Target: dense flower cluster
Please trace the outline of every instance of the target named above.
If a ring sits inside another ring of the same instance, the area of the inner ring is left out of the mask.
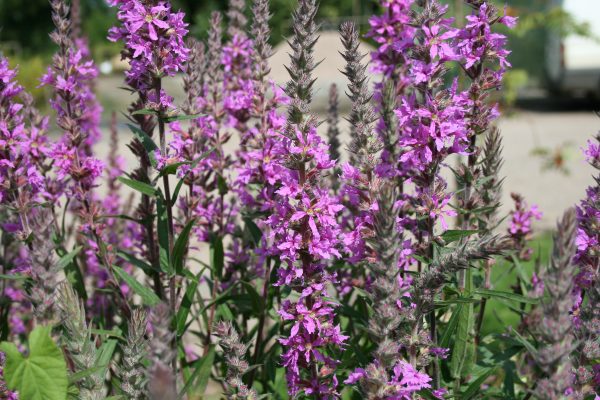
[[[116,0],[110,0],[109,4],[113,6],[119,6],[118,18],[121,23],[120,27],[111,28],[109,35],[109,41],[123,41],[125,45],[123,52],[123,57],[129,60],[130,68],[126,73],[127,83],[139,91],[148,91],[154,86],[154,80],[164,76],[172,76],[177,72],[181,70],[188,57],[189,51],[184,41],[184,37],[188,32],[183,12],[172,12],[170,3],[162,1]],[[152,104],[167,109],[173,105],[173,99],[162,90],[149,92],[147,100]]]
[[[305,132],[296,127],[293,138],[283,137],[283,152],[280,163],[282,170],[280,177],[281,187],[275,192],[278,196],[273,213],[266,222],[272,229],[270,235],[274,244],[271,254],[282,258],[282,266],[278,271],[278,284],[296,288],[300,296],[297,301],[285,301],[279,311],[284,321],[294,321],[289,336],[280,340],[285,347],[283,358],[291,395],[303,389],[306,394],[329,398],[336,396],[337,379],[334,375],[330,384],[324,383],[323,374],[327,377],[337,364],[336,360],[327,355],[326,350],[329,346],[341,347],[347,338],[341,333],[340,326],[334,323],[334,304],[326,300],[328,284],[334,279],[325,268],[325,261],[340,257],[340,231],[336,218],[343,206],[324,188],[317,186],[320,174],[333,166],[329,156],[328,148],[317,134],[314,126],[308,126]],[[313,371],[322,363],[322,370],[305,378],[302,371]]]
[[[380,2],[384,10],[382,15],[371,17],[369,21],[370,30],[367,36],[372,38],[378,45],[377,49],[372,53],[373,67],[374,71],[382,73],[389,77],[397,78],[398,69],[403,67],[405,60],[404,51],[409,48],[414,44],[414,38],[415,28],[411,26],[410,9],[415,0],[385,0]]]

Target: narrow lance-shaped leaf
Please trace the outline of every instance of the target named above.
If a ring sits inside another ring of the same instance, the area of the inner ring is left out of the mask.
[[[183,275],[185,253],[188,245],[190,233],[196,220],[192,219],[185,225],[174,244],[172,258],[173,262],[174,272],[179,275]]]
[[[113,269],[116,275],[124,282],[138,295],[139,295],[144,303],[145,304],[150,306],[158,304],[160,301],[159,297],[150,289],[143,285],[135,278],[131,276],[125,271],[121,268],[113,265]]]

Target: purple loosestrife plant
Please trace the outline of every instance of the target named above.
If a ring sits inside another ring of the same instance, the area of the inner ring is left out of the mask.
[[[76,45],[70,35],[71,22],[67,4],[61,0],[51,1],[52,16],[56,29],[50,36],[58,47],[58,52],[54,55],[52,65],[41,79],[42,85],[52,86],[53,96],[50,102],[56,113],[56,123],[64,133],[61,139],[52,146],[49,154],[54,160],[54,171],[58,180],[62,182],[68,205],[78,213],[80,224],[78,231],[83,235],[77,239],[85,250],[85,262],[91,273],[105,274],[109,276],[108,281],[120,299],[117,303],[122,311],[127,315],[130,311],[125,294],[120,288],[114,273],[115,255],[111,248],[105,244],[106,236],[102,205],[95,198],[93,191],[99,184],[98,179],[104,171],[104,162],[90,155],[92,140],[88,140],[89,136],[97,135],[99,119],[94,113],[100,109],[91,87],[98,72],[94,64]],[[86,296],[82,274],[76,266],[74,273],[78,275],[77,290],[82,297]],[[113,323],[108,316],[109,324]]]
[[[541,313],[540,322],[536,329],[537,336],[542,343],[533,357],[537,365],[542,371],[533,390],[536,397],[550,400],[563,398],[572,388],[573,375],[572,370],[572,363],[570,355],[576,346],[574,339],[573,325],[570,314],[573,307],[574,299],[572,294],[576,269],[572,262],[576,250],[575,246],[576,216],[574,210],[569,210],[557,226],[557,233],[554,239],[554,247],[550,263],[540,276],[549,295],[542,299],[541,309],[536,310]]]
[[[340,327],[334,320],[335,304],[327,298],[327,286],[334,278],[327,271],[325,262],[341,255],[339,251],[341,232],[337,224],[336,217],[342,207],[329,193],[322,178],[322,172],[332,167],[327,146],[317,134],[315,117],[310,114],[313,80],[312,75],[315,65],[313,57],[317,26],[315,22],[317,7],[314,0],[300,0],[294,15],[294,34],[289,43],[292,48],[291,64],[288,68],[291,78],[286,87],[286,93],[290,99],[287,123],[281,139],[283,143],[283,152],[280,163],[284,169],[280,177],[281,186],[276,193],[281,197],[268,221],[273,228],[274,247],[272,251],[281,258],[282,264],[278,272],[278,285],[290,287],[296,293],[282,302],[278,312],[284,321],[290,321],[291,325],[288,336],[279,339],[283,347],[282,362],[285,367],[290,395],[304,394],[319,399],[338,398],[337,379],[334,371],[338,362],[330,351],[339,351],[347,338],[341,332]]]
[[[50,196],[46,188],[47,180],[45,176],[48,168],[45,158],[49,151],[45,136],[46,119],[40,119],[31,108],[30,98],[16,81],[17,70],[9,67],[7,58],[0,57],[0,214],[3,220],[1,229],[4,239],[2,274],[23,274],[30,277],[36,284],[29,287],[20,284],[16,281],[9,281],[3,286],[1,295],[5,302],[2,309],[6,322],[4,336],[26,334],[26,323],[36,320],[41,323],[52,318],[53,298],[56,269],[56,261],[53,257],[54,246],[44,235],[51,235],[53,228],[48,226],[52,217],[50,211],[44,208],[44,204]],[[34,314],[32,319],[31,312],[32,305]]]
[[[33,388],[51,400],[108,398],[155,399],[200,398],[214,394],[229,398],[287,397],[318,399],[520,398],[587,398],[597,393],[600,380],[598,332],[598,190],[593,186],[574,214],[570,211],[559,225],[552,261],[528,284],[524,264],[536,258],[529,245],[539,212],[517,196],[514,212],[500,216],[502,136],[493,125],[500,113],[492,98],[509,66],[506,30],[516,21],[483,0],[465,0],[469,12],[464,21],[451,19],[448,7],[436,0],[380,0],[382,15],[370,18],[367,38],[377,46],[368,63],[359,50],[361,37],[354,23],[344,22],[340,30],[350,102],[348,148],[342,147],[338,88],[331,87],[327,132],[319,133],[319,121],[311,109],[316,76],[317,1],[301,0],[293,16],[288,84],[282,89],[270,81],[270,13],[268,0],[230,0],[225,17],[213,12],[206,42],[189,37],[184,15],[165,0],[110,0],[120,24],[109,32],[110,41],[122,42],[126,82],[135,99],[125,113],[134,137],[128,146],[138,161],[134,170],[125,174],[115,113],[110,124],[109,154],[101,161],[94,145],[100,138],[101,109],[93,91],[98,73],[84,35],[79,2],[51,1],[58,51],[41,83],[51,89],[51,105],[61,137],[54,143],[46,136],[51,122],[17,83],[17,69],[0,56],[0,339],[13,341],[17,347],[3,343],[6,358],[0,374],[0,398],[27,397]],[[488,320],[515,311],[522,319],[519,331],[508,335]],[[164,82],[181,74],[185,97],[178,109]],[[507,281],[515,275],[515,291],[504,291],[495,281],[494,265]],[[600,167],[598,143],[591,141],[585,154],[593,167]],[[45,346],[38,346],[33,331],[46,325]],[[442,179],[452,170],[456,187]],[[466,159],[453,169],[448,164],[461,156]],[[65,378],[39,380],[37,373]],[[380,76],[373,85],[369,71]]]
[[[177,301],[176,279],[173,273],[170,257],[174,249],[175,225],[173,215],[173,203],[168,173],[164,170],[173,163],[169,151],[172,144],[167,145],[166,124],[175,112],[172,98],[162,89],[162,79],[183,70],[189,54],[184,38],[188,31],[183,12],[172,12],[170,3],[161,1],[116,0],[109,2],[114,6],[120,6],[117,16],[121,25],[110,29],[109,39],[113,41],[119,40],[124,42],[123,58],[128,60],[130,67],[126,74],[126,81],[139,96],[143,109],[134,110],[133,113],[150,114],[155,116],[159,135],[159,147],[154,150],[154,163],[162,178],[163,191],[157,202],[157,210],[160,214],[157,222],[159,248],[158,252],[162,270],[168,273],[168,296],[172,317],[176,313]],[[155,247],[155,241],[151,229],[147,228],[148,247]],[[148,164],[143,160],[141,172],[143,178],[148,178]],[[162,294],[160,278],[155,272],[155,290]],[[142,132],[147,133],[145,129],[152,129],[146,120],[139,121]],[[171,357],[174,370],[178,362],[175,357]],[[177,338],[172,336],[172,345],[177,346]],[[156,249],[152,248],[153,259],[156,259]],[[143,202],[148,203],[148,199],[142,198]]]
[[[598,364],[600,357],[600,307],[600,228],[600,177],[595,175],[595,185],[589,187],[586,192],[586,198],[577,206],[577,219],[578,225],[576,241],[577,251],[574,259],[578,269],[573,288],[574,306],[572,312],[575,328],[575,336],[580,343],[574,356],[574,364],[576,368],[576,382],[574,386],[576,395],[585,396],[594,391],[597,397],[600,393],[600,368]],[[585,153],[586,159],[596,170],[600,170],[600,135],[594,139],[589,141]]]

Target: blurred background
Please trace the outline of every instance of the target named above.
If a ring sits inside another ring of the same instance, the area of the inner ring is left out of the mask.
[[[492,0],[504,12],[520,18],[517,28],[508,32],[513,69],[507,74],[502,92],[497,97],[503,110],[503,117],[498,123],[504,135],[505,212],[511,209],[510,192],[518,192],[525,196],[530,204],[537,204],[545,215],[538,225],[541,230],[552,228],[564,210],[578,201],[591,181],[591,170],[584,161],[581,149],[600,126],[600,121],[593,112],[598,108],[600,88],[600,25],[594,22],[600,21],[600,0]],[[36,98],[41,109],[48,108],[47,93],[38,87],[39,78],[45,71],[55,49],[47,34],[53,30],[48,0],[0,0],[0,52],[9,58],[12,65],[19,65],[19,80]],[[113,110],[120,111],[133,100],[128,93],[117,88],[122,87],[124,66],[119,58],[120,46],[105,39],[108,29],[116,23],[115,10],[107,6],[104,0],[80,0],[82,29],[88,38],[94,58],[101,71],[97,87],[105,111],[103,117],[106,126]],[[322,25],[321,39],[316,50],[316,58],[323,61],[317,72],[318,78],[315,111],[325,118],[328,88],[332,82],[344,88],[344,78],[339,72],[344,62],[337,52],[341,47],[335,30],[343,20],[352,19],[367,33],[369,16],[381,12],[375,0],[321,0],[319,19]],[[288,77],[283,66],[288,60],[285,38],[290,33],[291,13],[296,4],[295,0],[271,0],[273,40],[276,52],[271,61],[274,81],[283,85]],[[226,11],[227,0],[172,0],[174,7],[185,11],[192,36],[205,38],[211,10]],[[460,18],[469,11],[462,0],[442,0],[450,6],[451,13]],[[166,87],[175,96],[182,93],[180,78],[174,78]],[[367,39],[362,48],[366,54],[372,45]],[[342,109],[349,107],[347,102],[342,102]],[[123,129],[124,143],[128,133]]]

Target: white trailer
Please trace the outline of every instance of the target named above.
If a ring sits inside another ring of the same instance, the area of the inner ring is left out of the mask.
[[[546,47],[545,67],[548,86],[551,92],[556,93],[575,95],[600,95],[600,40],[600,0],[552,0],[552,6],[561,7],[579,23],[588,23],[591,30],[592,37],[584,37],[572,35],[562,39],[558,33],[550,33]]]

